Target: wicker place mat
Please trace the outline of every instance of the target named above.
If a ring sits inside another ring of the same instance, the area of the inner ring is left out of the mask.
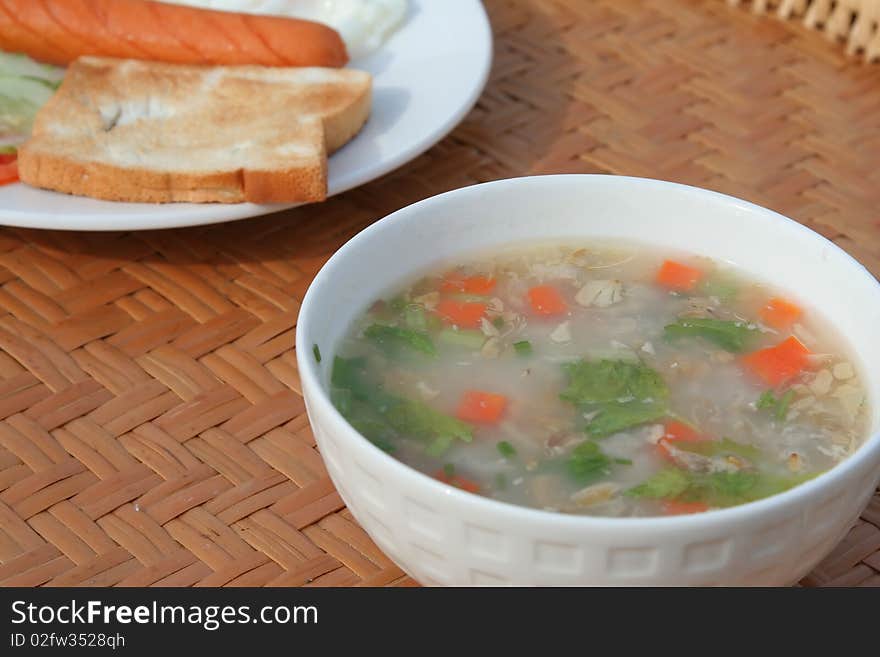
[[[0,229],[0,583],[7,585],[414,585],[369,539],[344,507],[326,474],[305,416],[294,354],[294,328],[301,299],[314,273],[342,243],[371,222],[416,200],[459,186],[526,173],[608,172],[675,180],[741,196],[791,216],[830,238],[880,274],[880,67],[851,59],[817,32],[715,0],[560,0],[520,1],[490,0],[487,5],[497,39],[491,82],[473,112],[450,137],[399,172],[319,205],[226,225],[128,234],[98,234]],[[843,543],[804,581],[805,585],[880,585],[880,495],[876,497]]]

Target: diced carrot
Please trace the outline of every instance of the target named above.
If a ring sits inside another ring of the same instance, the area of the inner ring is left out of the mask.
[[[705,440],[706,438],[697,432],[694,428],[689,425],[679,421],[672,420],[665,423],[664,428],[664,438],[671,441],[694,442]]]
[[[555,287],[548,285],[543,285],[530,288],[528,291],[528,297],[533,311],[537,314],[549,316],[562,314],[569,308],[560,293]]]
[[[709,507],[707,504],[700,502],[690,502],[682,501],[668,500],[663,502],[663,510],[666,515],[680,515],[700,513],[708,511]]]
[[[741,362],[745,368],[771,386],[776,387],[788,381],[796,376],[808,366],[810,352],[795,336],[791,336],[775,346],[759,350],[742,357]]]
[[[670,290],[686,292],[694,289],[702,277],[702,273],[699,269],[685,265],[676,261],[666,260],[661,266],[656,275],[655,280],[657,284]]]
[[[433,474],[435,479],[447,484],[471,493],[479,493],[480,489],[480,485],[473,481],[459,475],[448,475],[444,470],[440,470]]]
[[[3,185],[16,182],[19,180],[17,161],[13,161],[9,163],[0,163],[0,185]]]
[[[466,277],[454,272],[446,275],[441,283],[440,290],[443,292],[458,292],[476,295],[487,295],[491,293],[496,284],[496,279],[484,276],[470,276]]]
[[[488,392],[473,390],[468,390],[462,395],[456,414],[458,418],[464,421],[489,424],[497,422],[500,418],[507,404],[507,398],[503,395]]]
[[[767,304],[761,309],[760,314],[763,321],[769,326],[780,329],[788,328],[798,320],[802,314],[802,310],[799,306],[779,297],[776,297],[769,300]]]
[[[708,440],[707,437],[699,433],[692,427],[684,423],[677,421],[671,420],[666,422],[664,429],[664,434],[657,444],[659,455],[668,460],[673,460],[670,452],[668,446],[673,445],[677,442],[697,442]]]
[[[457,326],[461,328],[478,328],[487,310],[487,305],[479,302],[462,302],[452,299],[441,299],[437,306],[436,312],[443,321],[449,324]]]

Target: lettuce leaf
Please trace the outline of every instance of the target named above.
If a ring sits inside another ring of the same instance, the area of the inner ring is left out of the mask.
[[[569,385],[560,395],[561,399],[582,406],[586,406],[631,400],[646,401],[662,401],[668,396],[668,388],[658,373],[644,364],[618,360],[604,360],[597,361],[581,361],[564,365],[565,372],[569,375]]]
[[[597,443],[588,440],[575,447],[566,461],[566,467],[570,476],[577,481],[579,485],[587,485],[600,478],[610,473],[612,459],[604,454]]]
[[[678,497],[687,490],[690,484],[689,474],[683,470],[675,468],[665,468],[640,484],[624,492],[627,496],[654,499],[672,499]]]
[[[334,360],[333,367],[331,371],[331,386],[338,390],[347,390],[351,396],[363,401],[368,400],[379,388],[369,379],[366,371],[367,361],[365,357],[357,357],[348,359],[337,356]]]
[[[598,438],[608,436],[636,426],[657,420],[663,417],[668,413],[664,404],[635,401],[624,403],[611,403],[603,405],[598,414],[590,422],[584,430],[590,435]]]
[[[413,329],[379,324],[373,324],[364,331],[364,336],[379,347],[389,357],[396,358],[407,352],[418,352],[430,356],[436,356],[437,352],[433,342],[426,332]]]
[[[452,438],[467,442],[471,442],[473,438],[473,430],[471,426],[453,417],[444,414],[419,401],[396,397],[389,397],[388,402],[383,412],[384,416],[389,424],[400,434],[426,441],[430,441],[439,438]]]
[[[759,459],[761,455],[761,450],[757,447],[753,445],[741,443],[724,437],[722,440],[714,440],[690,442],[686,441],[679,441],[674,444],[677,449],[694,453],[709,457],[713,457],[729,455],[734,455],[743,457],[752,461]]]
[[[673,340],[691,337],[700,337],[730,352],[739,353],[746,349],[757,330],[749,327],[746,323],[738,321],[729,321],[706,318],[680,318],[676,323],[667,325],[664,329],[664,334],[667,340]]]
[[[426,449],[431,456],[439,456],[451,447],[455,440],[470,442],[473,438],[473,430],[470,425],[436,410],[423,402],[391,394],[369,376],[367,360],[363,357],[347,359],[336,356],[331,375],[331,401],[352,426],[379,447],[389,452],[395,440],[412,439],[426,443]]]
[[[788,475],[775,474],[758,471],[749,471],[698,473],[676,468],[665,468],[638,485],[625,491],[626,495],[638,498],[676,500],[702,502],[712,507],[728,507],[764,498],[787,490],[814,477],[819,473]]]
[[[604,437],[660,418],[667,414],[666,400],[668,396],[668,387],[656,371],[639,362],[603,359],[598,361],[585,360],[565,365],[564,368],[569,377],[569,385],[560,393],[560,398],[591,412],[597,412],[585,429],[588,434],[595,437]]]

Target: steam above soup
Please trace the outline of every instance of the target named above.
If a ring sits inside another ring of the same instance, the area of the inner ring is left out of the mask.
[[[510,250],[439,269],[376,303],[357,320],[341,344],[332,367],[330,398],[355,429],[399,460],[453,487],[510,503],[569,513],[611,516],[637,516],[693,513],[744,503],[787,490],[833,466],[856,449],[867,430],[865,392],[845,345],[810,307],[707,258],[661,252],[638,245],[596,244],[582,248],[559,246]]]

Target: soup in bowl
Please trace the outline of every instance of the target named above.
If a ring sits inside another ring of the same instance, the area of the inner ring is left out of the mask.
[[[841,250],[808,229],[767,210],[723,195],[658,181],[605,176],[547,176],[496,182],[458,190],[410,206],[373,225],[344,246],[319,273],[306,296],[297,326],[298,359],[309,416],[331,476],[353,513],[382,549],[418,581],[428,584],[784,584],[800,578],[839,540],[869,499],[878,480],[877,375],[867,366],[879,356],[870,335],[880,316],[880,288],[874,278]]]

